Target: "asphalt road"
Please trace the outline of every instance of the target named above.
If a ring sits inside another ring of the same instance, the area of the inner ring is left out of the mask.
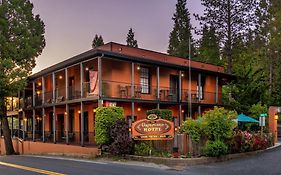
[[[279,147],[256,155],[239,159],[218,163],[206,165],[187,167],[180,171],[171,170],[169,167],[152,164],[137,162],[114,162],[98,160],[88,161],[45,157],[23,156],[0,156],[0,175],[29,175],[38,174],[61,175],[67,174],[68,175],[149,175],[173,175],[177,174],[196,175],[273,175],[281,175],[281,147]]]

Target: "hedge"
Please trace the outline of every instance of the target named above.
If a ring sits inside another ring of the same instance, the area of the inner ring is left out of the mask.
[[[95,135],[96,135],[95,139],[97,144],[101,144],[107,145],[111,143],[112,141],[111,137],[110,136],[110,129],[113,124],[119,119],[125,118],[124,117],[124,112],[122,107],[99,107],[96,109],[95,122]]]

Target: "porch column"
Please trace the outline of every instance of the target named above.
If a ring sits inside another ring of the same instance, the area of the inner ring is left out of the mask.
[[[53,71],[52,76],[52,81],[53,95],[53,100],[52,100],[54,104],[56,100],[56,85],[55,74]]]
[[[70,105],[66,104],[66,111],[65,116],[66,120],[65,118],[66,122],[65,130],[66,132],[66,144],[69,144],[69,106]]]
[[[12,117],[12,121],[11,125],[12,123],[11,133],[11,137],[13,137],[13,129],[14,125],[13,127],[14,124],[13,119],[14,121],[13,116],[12,114],[11,119]]]
[[[69,97],[68,86],[69,86],[68,81],[68,70],[69,69],[65,68],[65,93],[66,101],[67,101]]]
[[[20,112],[19,114],[20,106],[20,91],[18,91],[18,101],[19,99],[18,104],[18,108],[19,106],[18,113],[18,136],[17,136],[19,139],[20,135],[20,125],[21,127],[20,120]]]
[[[102,107],[103,106],[103,102],[102,97],[103,96],[102,91],[103,93],[102,86],[102,62],[101,57],[98,57],[98,80],[99,94],[98,107]]]
[[[218,102],[218,88],[219,78],[220,77],[216,76],[216,88],[215,101],[216,105]]]
[[[57,107],[53,106],[53,141],[56,145],[56,108]]]
[[[81,114],[80,112],[81,118],[81,127],[80,125],[81,129],[81,134],[80,132],[81,136],[81,140],[80,138],[81,142],[81,146],[84,147],[84,109],[83,102],[81,102],[81,109],[80,107]]]
[[[32,127],[32,131],[33,135],[32,133],[33,139],[32,139],[34,143],[35,141],[35,124],[36,120],[35,115],[35,109],[33,109],[33,118]]]
[[[42,108],[42,141],[45,142],[45,108]]]
[[[202,87],[200,86],[202,86],[201,83],[201,73],[199,73],[198,76],[198,99],[200,102],[202,95],[201,88],[202,90],[203,91]]]
[[[45,79],[42,75],[42,81],[41,79],[42,83],[42,105],[44,105],[45,101]]]
[[[179,83],[178,96],[178,101],[181,102],[182,98],[181,100],[182,96],[182,71],[179,71]]]
[[[201,110],[201,105],[199,105],[198,108],[198,114],[200,117],[202,113]]]
[[[131,98],[134,98],[134,66],[135,68],[133,61],[131,64]],[[132,121],[134,121],[134,115],[135,117],[134,108],[134,101],[132,101],[131,106],[131,111],[132,109],[131,116],[132,114],[131,118],[132,116]]]
[[[181,125],[182,117],[183,119],[182,114],[183,116],[182,111],[182,106],[183,105],[179,104],[179,112],[178,125],[179,126]]]
[[[134,98],[135,94],[134,93],[134,64],[132,61],[131,66],[131,98]]]
[[[35,114],[35,108],[34,110],[35,106],[35,93],[36,95],[35,88],[35,82],[32,83],[33,87],[33,92],[32,90],[33,94],[32,92],[33,98],[32,96],[33,100],[32,103],[33,101],[33,114],[32,117],[33,115],[32,129],[32,140],[35,141],[35,121],[36,123]]]
[[[157,76],[156,74],[157,78],[157,109],[160,109],[160,73],[159,66],[157,66],[156,72]]]
[[[23,139],[24,141],[25,139],[26,125],[27,120],[25,115],[25,111],[21,111],[23,112],[23,137],[22,135]]]
[[[81,97],[82,99],[84,96],[83,82],[84,78],[84,70],[83,66],[84,68],[83,63],[80,63],[80,83]]]

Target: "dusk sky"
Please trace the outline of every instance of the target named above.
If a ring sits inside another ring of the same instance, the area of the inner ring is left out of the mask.
[[[173,24],[172,18],[177,0],[30,0],[34,5],[34,14],[39,14],[45,25],[45,30],[46,46],[41,55],[37,59],[37,66],[33,69],[33,73],[37,72],[43,69],[90,49],[93,38],[95,34],[102,35],[105,43],[113,41],[122,44],[126,44],[126,38],[129,28],[132,27],[135,34],[135,39],[137,39],[139,47],[160,52],[166,53],[168,46],[169,34],[172,30]],[[196,13],[202,13],[203,8],[200,4],[200,0],[189,0],[187,6],[191,14]],[[198,22],[195,22],[193,15],[191,15],[193,25],[198,25]]]

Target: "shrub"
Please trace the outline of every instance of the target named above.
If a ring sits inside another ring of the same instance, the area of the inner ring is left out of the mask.
[[[209,156],[210,157],[219,157],[223,155],[226,155],[228,152],[228,146],[226,144],[219,140],[215,140],[217,141],[211,141],[207,142],[207,143],[204,148],[203,150],[204,150],[205,155]]]
[[[144,156],[148,156],[150,154],[150,150],[151,152],[153,148],[147,144],[143,142],[138,143],[140,144],[135,144],[134,147],[134,153],[135,155]]]
[[[113,143],[109,146],[109,152],[114,155],[119,155],[130,154],[132,151],[133,144],[131,139],[129,135],[129,126],[125,119],[118,119],[111,128],[110,133],[111,138],[113,139]]]
[[[233,130],[235,126],[233,119],[235,119],[237,115],[238,114],[234,111],[224,110],[226,109],[222,108],[215,107],[214,110],[209,111],[204,114],[203,117],[204,122],[206,125],[206,129],[205,127],[206,134],[209,140],[213,141],[218,140],[225,141],[232,138],[233,134]]]
[[[119,107],[100,107],[96,109],[95,123],[96,143],[99,144],[109,144],[113,141],[112,140],[110,136],[110,128],[118,119],[122,119],[123,117],[123,108]]]
[[[154,114],[156,114],[159,118],[171,121],[173,121],[172,112],[171,110],[165,109],[151,109],[153,110],[148,110],[147,113],[147,115]]]
[[[194,142],[198,143],[201,137],[204,133],[203,128],[203,120],[197,119],[199,120],[195,120],[188,118],[190,119],[188,119],[182,124],[180,128],[180,132],[183,133],[188,134]]]

